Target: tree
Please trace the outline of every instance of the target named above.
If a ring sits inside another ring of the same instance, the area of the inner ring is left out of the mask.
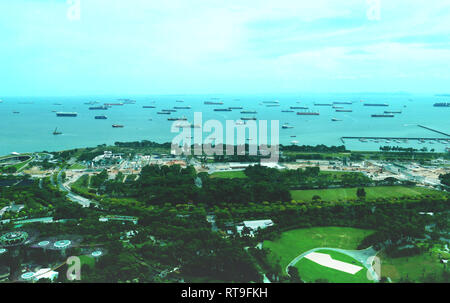
[[[297,268],[293,266],[289,266],[288,269],[288,273],[290,277],[290,281],[294,283],[302,283],[302,281],[299,275],[298,269]]]
[[[366,197],[366,193],[364,188],[359,188],[357,189],[357,193],[356,193],[358,198],[363,199]]]

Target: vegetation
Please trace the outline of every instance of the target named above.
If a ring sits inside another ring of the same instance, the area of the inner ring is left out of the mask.
[[[329,189],[307,190],[295,190],[291,191],[291,195],[294,200],[309,201],[313,201],[313,197],[317,195],[324,201],[346,201],[351,200],[355,201],[364,197],[369,200],[375,200],[381,198],[396,198],[398,199],[408,197],[415,197],[423,195],[442,195],[441,192],[434,190],[425,188],[417,187],[391,186],[379,186],[377,187],[368,187],[364,188],[365,195],[360,197],[358,195],[358,188],[343,188]]]

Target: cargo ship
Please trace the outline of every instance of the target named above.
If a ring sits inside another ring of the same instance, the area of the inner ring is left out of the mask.
[[[56,115],[58,117],[77,117],[78,113],[74,112],[57,112]]]
[[[243,109],[243,107],[229,107],[229,109],[233,110],[234,109]]]
[[[403,112],[401,111],[384,111],[384,114],[400,114]]]
[[[163,109],[160,111],[165,112],[176,112],[176,110],[174,109]]]
[[[191,109],[191,106],[175,106],[174,109]]]
[[[115,128],[122,128],[125,126],[123,125],[113,124],[112,127]]]
[[[316,112],[297,112],[297,115],[320,115],[320,113]]]
[[[223,102],[209,101],[205,101],[204,104],[207,105],[223,105]]]
[[[371,117],[379,118],[380,117],[394,117],[394,115],[392,114],[372,114]]]
[[[332,106],[332,104],[324,103],[314,103],[314,106]]]
[[[107,110],[108,108],[108,106],[105,105],[101,106],[89,107],[89,110]]]
[[[295,127],[285,124],[281,126],[283,127],[281,128],[286,129],[290,129]]]
[[[334,118],[331,119],[333,122],[342,121],[341,119]]]
[[[350,105],[354,103],[350,102],[333,102],[333,104],[340,105]]]
[[[277,104],[270,104],[266,105],[266,107],[278,107],[281,105]]]
[[[390,106],[388,104],[384,103],[364,103],[364,106],[379,106],[377,107],[383,106],[385,107]]]
[[[244,121],[249,120],[258,120],[254,117],[243,117],[240,119]]]
[[[160,111],[162,112],[157,112],[157,114],[165,114],[170,115],[171,113],[172,112],[164,111]]]
[[[95,116],[95,119],[107,119],[107,116],[102,115],[100,116]]]
[[[227,108],[228,109],[217,108],[213,110],[216,111],[226,111],[228,112],[233,111],[231,109]]]
[[[185,121],[188,119],[186,117],[183,117],[179,118],[169,118],[166,120],[171,121],[177,121],[182,120],[180,121]]]
[[[450,107],[450,103],[436,103],[432,106],[437,107]]]
[[[105,106],[122,106],[125,104],[123,103],[104,103]]]
[[[294,106],[290,107],[290,109],[308,109],[308,107],[298,106]]]
[[[254,111],[242,111],[239,113],[244,114],[255,114],[258,112]]]
[[[336,112],[351,112],[354,110],[344,109],[336,109]]]
[[[156,106],[148,105],[144,105],[143,108],[156,108]]]
[[[282,110],[281,112],[287,113],[294,112],[293,110]]]
[[[270,104],[277,104],[280,102],[278,101],[264,101],[261,103]]]

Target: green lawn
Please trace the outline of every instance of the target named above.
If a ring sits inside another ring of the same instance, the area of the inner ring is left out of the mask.
[[[216,172],[210,175],[212,176],[209,177],[214,178],[247,178],[247,177],[244,172],[245,171],[227,171],[223,172]]]
[[[316,195],[320,196],[323,201],[335,201],[353,199],[357,199],[356,192],[358,188],[338,188],[334,189],[325,189],[303,190],[291,190],[291,195],[293,200],[312,201],[312,198]],[[378,187],[365,187],[366,195],[366,199],[386,198],[406,196],[415,196],[425,194],[442,194],[442,192],[430,189],[419,187],[390,186],[380,186]]]
[[[270,249],[269,262],[274,264],[278,259],[282,268],[283,274],[285,274],[284,269],[293,259],[302,253],[314,248],[321,247],[325,247],[347,249],[349,250],[356,249],[359,244],[364,238],[373,233],[373,231],[346,227],[316,227],[312,228],[298,229],[283,232],[280,238],[274,241],[265,240],[262,247]]]
[[[81,263],[81,265],[88,265],[90,267],[94,267],[95,263],[94,257],[93,257],[86,255],[82,255],[80,256],[79,256]]]
[[[325,279],[331,283],[366,283],[371,282],[367,277],[367,271],[362,264],[358,261],[347,255],[338,252],[327,250],[319,250],[315,252],[328,254],[335,260],[337,260],[363,267],[360,271],[353,275],[351,274],[334,269],[317,264],[317,263],[306,258],[302,258],[296,265],[298,269],[301,279],[306,282],[314,282],[318,279]]]
[[[431,274],[441,281],[444,268],[444,264],[440,263],[436,253],[431,253],[427,252],[422,254],[408,257],[391,258],[382,253],[380,254],[381,264],[381,277],[390,277],[393,282],[398,282],[403,279],[406,279],[413,282],[423,282],[425,277]]]
[[[68,169],[86,169],[86,166],[78,163],[75,163],[71,165]]]

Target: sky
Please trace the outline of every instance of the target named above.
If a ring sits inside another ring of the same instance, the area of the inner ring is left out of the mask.
[[[324,92],[330,93],[371,92],[450,93],[450,0],[444,0],[258,0],[0,0],[0,96],[53,96],[229,93],[234,94]]]

